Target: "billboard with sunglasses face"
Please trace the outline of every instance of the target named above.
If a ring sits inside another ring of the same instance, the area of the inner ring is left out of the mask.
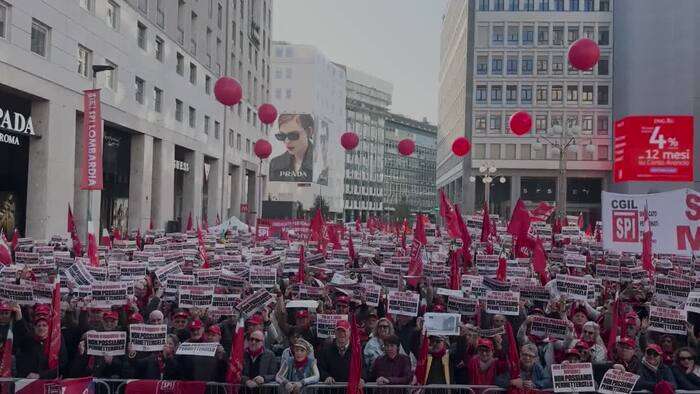
[[[316,129],[314,118],[311,114],[281,114],[278,119],[279,128],[272,139],[273,151],[269,169],[269,181],[276,182],[310,183],[314,181],[314,152]]]

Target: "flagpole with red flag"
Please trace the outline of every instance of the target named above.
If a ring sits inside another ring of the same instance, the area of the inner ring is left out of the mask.
[[[188,219],[186,227],[186,231],[190,231],[193,230],[193,222],[192,217],[192,213],[191,210],[188,216]]]
[[[245,321],[242,315],[237,322],[235,334],[232,343],[228,365],[228,368],[226,376],[226,383],[233,385],[239,385],[241,381],[243,367],[244,351],[244,344],[245,340],[244,333],[244,325]]]
[[[350,326],[351,330],[350,335],[350,349],[351,353],[348,380],[347,393],[354,394],[362,393],[363,389],[360,382],[362,374],[362,364],[363,354],[360,339],[360,335],[356,320],[354,308],[350,312]]]
[[[646,203],[645,204],[642,221],[642,265],[644,269],[647,273],[650,280],[653,280],[653,277],[655,269],[653,263],[652,238],[652,234],[649,217],[648,210]]]
[[[418,354],[418,358],[414,374],[415,380],[418,385],[424,385],[426,382],[428,370],[427,369],[427,364],[429,349],[429,339],[425,331],[422,336],[422,340],[420,348]]]
[[[488,203],[484,201],[483,209],[482,222],[482,226],[480,240],[482,242],[489,242],[489,237],[491,233],[491,223],[489,215]]]
[[[60,282],[57,275],[57,277],[54,281],[54,288],[52,294],[52,302],[51,325],[49,329],[49,346],[48,365],[49,369],[56,369],[56,377],[60,376],[58,369],[59,365],[59,356],[61,344],[61,312],[60,289]]]
[[[75,223],[74,218],[70,204],[68,206],[67,229],[71,236],[72,244],[72,249],[75,257],[79,257],[83,255],[82,249],[82,245],[79,237],[78,236],[77,229]]]

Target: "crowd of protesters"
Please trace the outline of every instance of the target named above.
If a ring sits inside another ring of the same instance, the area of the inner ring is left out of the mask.
[[[183,253],[182,271],[186,274],[204,263],[215,269],[233,270],[245,277],[240,267],[227,267],[223,255],[239,256],[244,268],[258,256],[280,256],[277,283],[268,289],[275,299],[246,317],[240,384],[250,388],[276,382],[291,393],[314,383],[333,384],[347,382],[353,372],[351,334],[355,323],[361,346],[361,384],[393,385],[432,384],[493,385],[518,392],[553,389],[552,364],[591,363],[598,385],[607,370],[616,369],[639,375],[635,389],[670,393],[673,389],[700,390],[700,368],[697,364],[697,313],[687,312],[687,332],[670,334],[651,327],[649,315],[650,304],[683,308],[683,302],[671,306],[654,292],[654,277],[682,278],[695,267],[672,256],[655,256],[655,272],[645,278],[600,280],[593,299],[572,299],[556,291],[557,276],[566,275],[596,279],[596,265],[603,264],[629,268],[639,266],[639,256],[601,253],[598,228],[562,236],[562,222],[536,226],[548,239],[540,239],[519,258],[505,224],[485,214],[481,224],[465,226],[460,215],[455,234],[448,232],[449,223],[436,228],[419,215],[415,231],[402,224],[393,227],[374,220],[345,226],[312,223],[311,241],[295,239],[290,233],[264,239],[245,231],[205,232],[192,230],[185,234],[163,234],[156,230],[123,238],[138,238],[135,249],[117,250],[116,245],[132,243],[111,239],[116,248],[98,247],[97,265],[109,266],[118,250],[119,260],[136,261],[134,251],[176,250],[198,249],[198,254]],[[231,359],[239,317],[237,311],[224,315],[201,308],[181,308],[176,299],[165,297],[166,287],[150,268],[146,276],[135,281],[127,304],[106,308],[92,308],[90,297],[79,297],[76,284],[61,277],[60,342],[57,366],[49,367],[49,345],[54,309],[50,303],[18,303],[7,299],[0,302],[0,337],[3,356],[0,372],[4,377],[51,379],[89,376],[114,379],[188,380],[226,382],[232,367]],[[456,290],[449,283],[463,275],[481,276],[476,263],[481,255],[500,255],[497,275],[483,282],[484,287],[517,291],[524,279],[511,277],[503,261],[537,259],[538,247],[545,252],[544,272],[530,265],[525,281],[548,290],[549,300],[519,298],[517,315],[489,313],[482,305],[483,297],[466,291],[465,298],[480,298],[474,314],[462,314],[457,335],[433,335],[424,331],[425,313],[452,312],[442,287],[463,292],[461,279]],[[394,256],[412,256],[398,289],[420,293],[420,304],[415,316],[388,313],[385,290],[375,307],[369,305],[364,293],[353,286],[371,281],[373,271],[380,270]],[[76,257],[71,241],[56,237],[47,243],[25,239],[5,241],[15,260],[0,273],[3,282],[27,285],[34,280],[52,283],[57,273],[65,273],[66,265],[44,253],[40,264],[52,264],[53,270],[33,272],[37,266],[20,261],[43,246]],[[123,355],[105,356],[88,355],[86,336],[91,331],[129,331],[131,324],[167,325],[167,336],[161,352],[134,351],[128,341]],[[533,334],[530,327],[540,316],[566,322],[566,335],[557,338]],[[338,320],[330,337],[319,337],[315,320],[319,314],[352,314],[354,319]],[[219,343],[214,356],[177,354],[178,346],[185,343]],[[316,309],[287,307],[289,301],[299,300],[301,286],[318,288]],[[551,257],[565,251],[585,256],[585,267],[569,268],[565,262]],[[248,281],[240,289],[215,285],[215,293],[237,293],[243,298],[255,291]],[[444,265],[447,279],[423,274],[423,265]],[[283,272],[286,258],[299,258],[299,272]],[[328,269],[328,261],[343,259],[345,267]],[[77,258],[76,263],[90,265],[90,258]],[[534,225],[528,225],[530,235],[535,237]],[[339,275],[352,283],[336,282]]]

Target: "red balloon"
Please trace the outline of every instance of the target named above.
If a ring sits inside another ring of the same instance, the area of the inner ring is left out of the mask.
[[[277,109],[273,105],[268,103],[264,103],[259,106],[258,111],[258,116],[260,120],[263,124],[270,124],[274,123],[277,117]]]
[[[509,120],[509,126],[513,134],[520,136],[526,134],[531,131],[532,125],[532,118],[527,112],[523,111],[519,111],[513,114],[512,114]]]
[[[415,149],[415,143],[413,140],[409,139],[402,139],[398,144],[398,150],[400,154],[404,156],[408,156],[412,155]]]
[[[240,84],[235,79],[228,77],[221,77],[216,82],[214,88],[214,93],[217,100],[224,105],[231,106],[240,103],[242,96],[242,89]]]
[[[354,149],[358,146],[359,142],[359,138],[357,134],[351,131],[346,131],[348,132],[343,133],[341,137],[341,144],[345,150],[352,150]]]
[[[452,150],[455,155],[459,157],[464,156],[468,154],[471,148],[471,144],[467,138],[462,136],[455,139],[452,144]]]
[[[596,42],[587,38],[581,38],[576,41],[569,47],[568,54],[568,59],[573,68],[583,71],[591,70],[597,63],[600,57],[600,49]]]
[[[272,148],[271,143],[264,139],[260,139],[255,142],[254,147],[254,152],[257,157],[262,160],[268,158],[272,152]]]

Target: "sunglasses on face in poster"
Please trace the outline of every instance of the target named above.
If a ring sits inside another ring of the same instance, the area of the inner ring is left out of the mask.
[[[280,132],[280,133],[275,134],[275,138],[279,141],[285,142],[284,141],[286,140],[295,141],[299,139],[301,134],[297,131],[292,131],[294,132],[284,133]]]

